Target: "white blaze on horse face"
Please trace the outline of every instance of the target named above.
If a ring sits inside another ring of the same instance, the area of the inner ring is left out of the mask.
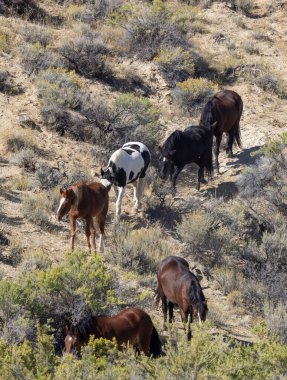
[[[69,337],[69,342],[72,342],[72,337]]]
[[[167,158],[165,156],[163,159],[163,162],[166,162],[167,160]]]
[[[111,185],[111,182],[106,179],[101,179],[100,182],[103,186],[107,187]]]
[[[58,214],[60,210],[65,201],[66,198],[62,197],[60,201],[60,202],[57,212]]]

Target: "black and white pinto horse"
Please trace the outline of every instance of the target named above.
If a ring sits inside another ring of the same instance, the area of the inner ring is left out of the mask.
[[[140,201],[144,185],[144,179],[146,172],[151,160],[151,156],[149,150],[143,143],[137,142],[129,142],[124,144],[121,148],[116,151],[111,155],[107,168],[101,170],[101,182],[104,186],[109,187],[113,184],[117,198],[116,205],[116,215],[119,216],[121,212],[121,207],[122,199],[124,194],[125,186],[130,183],[134,186],[134,194],[135,208],[136,210],[141,207]]]
[[[198,180],[197,189],[200,190],[200,183],[206,183],[204,176],[204,169],[211,178],[213,170],[212,153],[213,134],[210,125],[205,127],[197,126],[190,126],[183,131],[177,130],[172,133],[163,144],[162,148],[160,148],[161,152],[162,165],[160,171],[160,177],[165,180],[170,175],[173,187],[174,194],[176,190],[176,179],[186,164],[195,163],[199,166],[198,175]]]

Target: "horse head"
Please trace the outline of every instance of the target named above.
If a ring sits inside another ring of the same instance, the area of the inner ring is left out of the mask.
[[[206,300],[204,301],[200,301],[193,303],[192,304],[192,313],[193,319],[198,319],[200,325],[206,320],[208,309]]]
[[[72,188],[67,190],[60,189],[60,192],[61,196],[59,206],[57,211],[57,215],[58,221],[61,221],[64,215],[66,215],[70,210],[72,205],[75,198],[75,194]]]
[[[161,167],[159,173],[160,178],[165,179],[167,178],[169,174],[172,174],[173,166],[174,165],[173,160],[174,155],[176,152],[176,150],[165,150],[163,149],[161,153]]]
[[[66,337],[65,338],[65,352],[68,353],[80,353],[80,347],[81,349],[79,335],[79,331],[78,327],[75,327],[71,325],[66,325],[64,330],[65,330]]]

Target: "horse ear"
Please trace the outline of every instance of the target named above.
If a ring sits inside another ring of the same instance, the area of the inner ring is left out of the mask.
[[[156,148],[156,151],[157,149],[158,153],[162,153],[162,149],[163,150],[161,146],[159,144]]]
[[[75,327],[74,332],[77,336],[79,333],[79,328],[77,327]]]
[[[100,172],[100,173],[102,177],[105,173],[103,169],[101,167]]]
[[[69,325],[67,323],[64,327],[64,333],[67,335],[70,329]]]
[[[61,195],[65,192],[64,191],[61,187],[60,189],[60,193]]]
[[[68,199],[73,200],[75,196],[75,194],[73,190],[74,189],[69,189],[65,192],[67,193],[67,198],[70,198]]]

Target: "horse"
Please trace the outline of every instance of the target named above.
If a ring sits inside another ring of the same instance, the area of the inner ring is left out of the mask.
[[[213,170],[212,155],[213,134],[210,126],[203,127],[197,126],[190,126],[183,131],[177,130],[171,133],[171,134],[166,140],[160,150],[161,154],[162,164],[159,174],[162,179],[166,179],[169,173],[171,180],[174,194],[176,190],[176,181],[179,174],[186,164],[194,162],[199,166],[198,175],[197,189],[200,190],[200,183],[206,183],[204,176],[204,169],[211,178]]]
[[[243,103],[239,94],[231,90],[224,90],[217,93],[208,101],[203,109],[199,122],[200,126],[211,125],[216,141],[216,145],[215,152],[217,172],[219,173],[219,163],[218,159],[220,146],[222,138],[223,132],[226,132],[228,136],[226,148],[226,152],[229,158],[233,157],[232,147],[235,138],[238,146],[241,148],[240,125],[240,120],[243,110]]]
[[[109,160],[108,165],[105,169],[101,169],[101,183],[107,186],[113,185],[117,197],[116,206],[116,216],[119,216],[121,212],[121,207],[122,199],[124,194],[125,186],[130,183],[134,186],[134,193],[135,209],[137,210],[141,207],[140,200],[143,191],[144,183],[144,179],[151,160],[151,155],[148,148],[143,143],[137,142],[127,142],[119,149],[112,154]]]
[[[94,253],[95,249],[95,230],[93,222],[93,217],[96,217],[100,232],[100,239],[99,250],[102,254],[104,250],[103,239],[105,222],[109,204],[108,189],[100,183],[95,182],[89,183],[83,181],[69,187],[67,190],[60,189],[61,196],[57,214],[58,221],[61,221],[65,214],[69,213],[70,225],[70,248],[72,252],[74,249],[74,243],[76,227],[76,219],[79,218],[86,220],[86,226],[85,231],[87,239],[87,244],[89,252],[91,252],[91,246]]]
[[[104,338],[110,340],[116,338],[118,349],[122,351],[125,345],[129,344],[135,348],[137,352],[143,352],[146,356],[150,355],[155,358],[160,356],[162,354],[161,347],[161,343],[157,332],[149,315],[141,309],[135,308],[128,308],[123,310],[116,315],[111,317],[105,316],[91,316],[84,319],[76,325],[66,325],[65,330],[66,335],[65,340],[65,349],[66,353],[75,353],[80,354],[82,347],[87,344],[91,335],[92,335],[96,338]]]
[[[167,308],[169,311],[169,324],[174,320],[173,309],[175,304],[179,306],[181,318],[183,323],[188,323],[188,340],[191,340],[191,330],[190,325],[196,317],[201,325],[201,322],[206,320],[208,310],[207,303],[198,279],[189,269],[188,262],[183,258],[175,256],[170,256],[161,261],[157,269],[158,291],[158,300],[161,299],[164,319],[163,329],[166,329],[167,313]]]

